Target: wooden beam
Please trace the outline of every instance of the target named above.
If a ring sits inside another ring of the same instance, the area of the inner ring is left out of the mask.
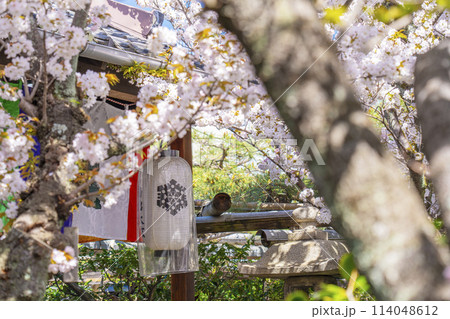
[[[301,207],[305,205],[301,203],[271,203],[249,202],[232,202],[231,208],[228,210],[233,211],[242,211],[246,212],[255,211],[266,211],[287,210],[292,210]],[[211,201],[205,200],[195,200],[195,207],[198,209],[206,205]]]
[[[196,218],[197,228],[197,234],[206,233],[228,232],[249,231],[255,231],[263,229],[282,229],[304,227],[311,225],[319,226],[316,220],[318,209],[309,206],[306,206],[295,209],[297,210],[279,211],[274,211],[251,213],[225,213],[218,217],[209,216]]]
[[[110,90],[109,94],[108,96],[112,98],[118,99],[134,103],[137,101],[137,96],[132,94],[127,93],[118,91],[116,90]]]
[[[195,293],[194,272],[188,272],[190,273],[171,274],[171,297],[173,301],[194,301],[195,297]],[[192,132],[188,131],[184,138],[175,140],[171,145],[171,148],[180,152],[180,156],[188,162],[192,170],[192,146],[191,133]]]

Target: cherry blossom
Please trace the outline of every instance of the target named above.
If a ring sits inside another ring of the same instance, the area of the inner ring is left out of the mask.
[[[76,84],[80,87],[86,98],[85,98],[83,106],[86,108],[90,108],[95,104],[97,97],[105,99],[108,94],[110,89],[106,75],[104,72],[98,73],[91,70],[87,70],[85,74],[77,73],[78,83]]]
[[[21,178],[20,167],[28,161],[29,157],[28,151],[34,146],[34,140],[26,135],[26,124],[20,120],[17,121],[12,118],[0,107],[0,182],[0,200],[7,200],[10,195],[15,196],[26,190],[27,186],[25,181]],[[12,216],[17,209],[16,203],[9,203],[9,212]]]
[[[51,262],[48,267],[48,272],[55,274],[59,272],[64,273],[68,272],[75,268],[78,264],[78,260],[75,256],[75,252],[73,248],[67,245],[63,251],[56,249],[52,249]]]
[[[77,155],[79,159],[89,161],[90,164],[93,165],[100,163],[107,157],[107,153],[110,142],[103,129],[101,128],[98,133],[88,131],[84,133],[78,133],[75,137],[73,143]]]

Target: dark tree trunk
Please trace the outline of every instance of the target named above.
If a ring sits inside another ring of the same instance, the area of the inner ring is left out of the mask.
[[[419,119],[421,123],[423,134],[424,150],[427,157],[430,160],[432,177],[439,199],[441,210],[447,233],[450,234],[450,125],[450,40],[448,39],[443,41],[440,45],[424,55],[418,57],[415,72],[415,78],[416,102]]]

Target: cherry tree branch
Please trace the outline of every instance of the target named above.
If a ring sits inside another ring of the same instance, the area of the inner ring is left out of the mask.
[[[36,117],[38,116],[38,112],[36,106],[29,102],[25,99],[21,99],[19,103],[19,107],[24,111],[24,113],[31,117]]]

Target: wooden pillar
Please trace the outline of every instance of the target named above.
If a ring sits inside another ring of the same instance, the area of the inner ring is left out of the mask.
[[[195,301],[194,296],[195,292],[194,285],[194,272],[188,272],[190,273],[171,274],[171,297],[172,301]]]
[[[173,301],[194,301],[194,272],[187,272],[189,273],[173,274],[171,276],[171,297]],[[192,169],[192,144],[191,133],[192,132],[188,131],[184,138],[175,140],[171,145],[171,148],[179,151],[181,157],[187,161]]]

